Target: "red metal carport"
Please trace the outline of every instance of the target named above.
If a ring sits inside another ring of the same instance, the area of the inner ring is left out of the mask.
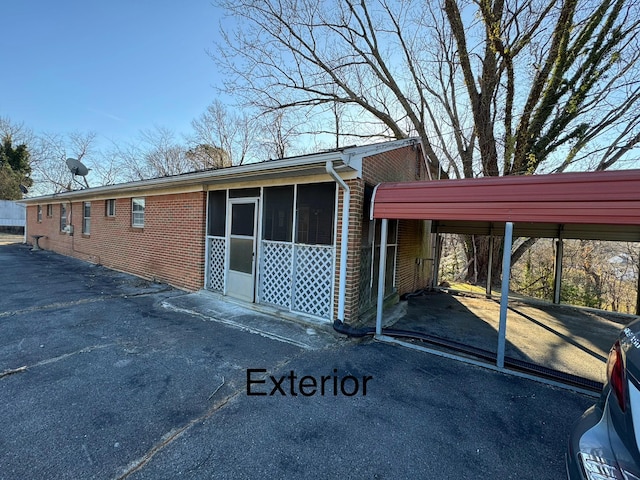
[[[371,206],[371,219],[381,219],[381,251],[379,281],[384,286],[387,222],[392,219],[420,219],[432,221],[432,232],[504,236],[503,276],[500,304],[500,326],[498,334],[498,349],[497,366],[503,369],[510,268],[510,259],[513,235],[520,236],[560,238],[558,254],[562,254],[561,239],[590,239],[640,242],[640,170],[617,171],[497,177],[457,180],[445,180],[379,184],[375,189]],[[379,287],[376,335],[382,337],[382,309],[384,288]],[[559,296],[559,275],[557,271],[557,291]]]

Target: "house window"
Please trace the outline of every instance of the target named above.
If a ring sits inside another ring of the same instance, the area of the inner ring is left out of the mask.
[[[145,207],[145,198],[132,198],[132,227],[144,227]]]
[[[60,204],[60,231],[64,231],[67,225],[67,212],[66,205],[64,204]]]
[[[299,185],[297,191],[297,212],[296,243],[316,245],[333,245],[335,200],[336,190],[336,184],[332,182],[326,183]]]
[[[108,199],[106,202],[106,206],[105,215],[108,217],[115,217],[116,213],[116,200],[114,199]]]
[[[47,204],[46,213],[47,218],[52,218],[53,216],[53,205],[51,204]]]
[[[83,226],[82,233],[88,235],[90,234],[90,230],[91,208],[91,203],[89,202],[84,202],[83,215]]]
[[[37,205],[37,222],[40,223],[42,222],[42,205]]]
[[[389,295],[393,292],[395,283],[396,259],[397,252],[398,234],[399,225],[397,220],[389,220],[388,223],[386,263],[385,284],[385,295]],[[377,289],[379,273],[379,269],[381,234],[381,221],[375,221],[375,245],[373,266],[374,298],[377,297]]]

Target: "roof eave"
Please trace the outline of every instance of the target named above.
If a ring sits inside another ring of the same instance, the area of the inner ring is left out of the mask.
[[[166,188],[174,188],[204,185],[215,182],[227,181],[232,182],[239,179],[246,180],[254,176],[258,178],[269,173],[279,172],[288,173],[292,176],[303,175],[307,172],[317,170],[321,167],[323,171],[327,161],[338,162],[335,167],[352,170],[345,165],[345,152],[334,152],[321,153],[310,156],[303,156],[243,165],[215,170],[210,170],[168,177],[162,177],[120,184],[103,186],[22,199],[18,203],[29,204],[37,204],[50,201],[87,198],[106,195],[110,193],[149,192]]]

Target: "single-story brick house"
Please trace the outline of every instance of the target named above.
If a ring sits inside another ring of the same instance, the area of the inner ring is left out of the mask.
[[[40,247],[150,279],[162,281],[190,291],[205,289],[248,302],[264,304],[330,321],[337,319],[353,324],[374,309],[376,303],[380,230],[368,217],[373,188],[380,182],[401,182],[427,179],[427,174],[418,139],[406,139],[238,166],[67,192],[22,200],[27,206],[27,241],[38,235]],[[402,220],[390,223],[387,252],[390,259],[385,291],[390,295],[400,295],[428,286],[431,276],[429,223],[422,220]]]

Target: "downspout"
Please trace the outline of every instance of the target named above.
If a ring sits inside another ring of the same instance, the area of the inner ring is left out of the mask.
[[[337,320],[341,323],[344,323],[345,306],[346,286],[347,259],[348,249],[348,236],[349,226],[350,204],[350,188],[334,169],[332,160],[326,161],[326,171],[336,182],[344,192],[343,199],[341,235],[340,260],[339,281],[338,316]]]
[[[23,234],[24,238],[23,239],[23,244],[27,245],[28,231],[28,205],[25,205],[25,210],[24,208],[25,214],[25,218]],[[36,215],[37,217],[37,212]]]

